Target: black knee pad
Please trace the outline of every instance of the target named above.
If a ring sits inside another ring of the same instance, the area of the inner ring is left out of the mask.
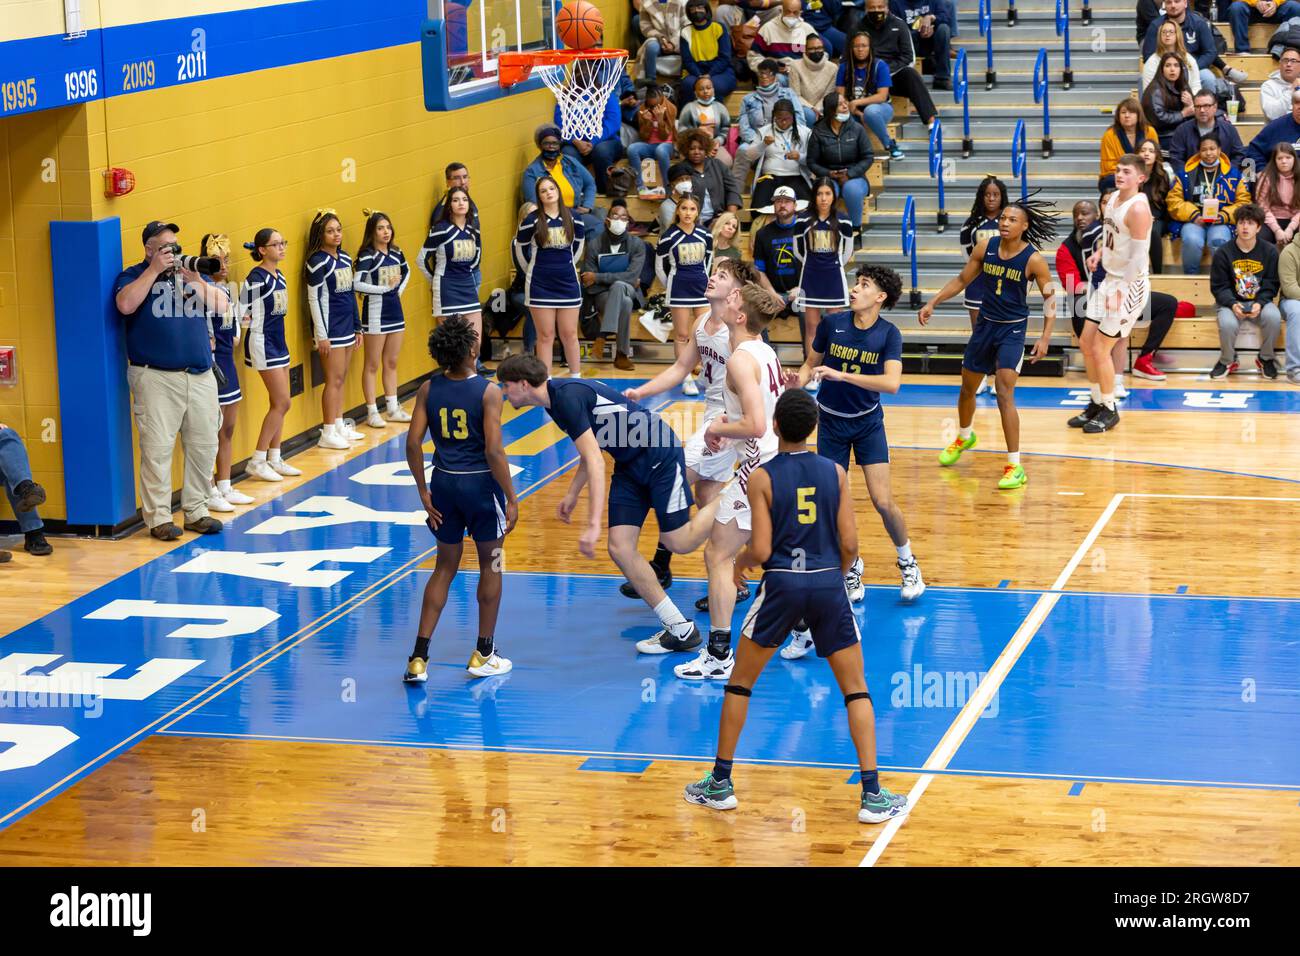
[[[851,694],[845,696],[844,701],[846,706],[853,701],[861,699],[867,700],[869,703],[871,700],[871,695],[867,692],[861,692],[857,693]]]
[[[740,685],[729,684],[725,686],[725,693],[732,694],[748,698],[752,696],[752,692],[750,688],[744,687]]]

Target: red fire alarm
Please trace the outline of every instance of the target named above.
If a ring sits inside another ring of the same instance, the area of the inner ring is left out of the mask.
[[[17,385],[16,356],[16,348],[12,346],[0,346],[0,386],[7,386],[11,387]]]
[[[118,197],[123,196],[131,192],[135,185],[135,179],[133,174],[129,169],[113,167],[105,170],[103,174],[105,182],[105,196],[110,197]]]

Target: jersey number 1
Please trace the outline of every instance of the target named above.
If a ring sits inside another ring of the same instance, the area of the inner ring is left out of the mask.
[[[799,524],[814,524],[816,520],[816,502],[812,500],[815,492],[815,487],[799,487],[797,491],[797,516]]]
[[[449,427],[448,408],[441,408],[440,412],[442,432],[444,438],[464,439],[468,437],[467,414],[464,409],[456,409],[450,410],[457,424],[454,431]]]

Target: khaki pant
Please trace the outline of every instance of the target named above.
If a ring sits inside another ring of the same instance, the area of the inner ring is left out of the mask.
[[[140,454],[139,476],[142,518],[150,529],[172,522],[172,461],[176,438],[180,434],[185,461],[181,503],[186,522],[196,521],[208,515],[207,498],[218,445],[217,437],[220,418],[215,377],[211,372],[195,375],[182,371],[163,371],[129,366],[128,380],[133,399],[132,411],[139,438]]]

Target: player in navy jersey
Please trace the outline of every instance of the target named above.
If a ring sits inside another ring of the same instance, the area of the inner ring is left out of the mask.
[[[231,482],[232,445],[242,394],[233,350],[240,344],[241,323],[237,314],[238,289],[227,297],[226,311],[220,314],[208,313],[209,333],[212,340],[214,367],[220,368],[225,382],[218,381],[218,403],[221,419],[217,435],[218,445],[215,463],[215,477],[209,490],[208,508],[210,512],[232,512],[234,505],[251,504],[255,499],[233,488]],[[220,271],[209,277],[204,276],[205,281],[226,286],[229,282],[230,248],[228,235],[220,234],[205,234],[200,242],[200,255],[217,258],[221,263]]]
[[[325,379],[321,400],[323,424],[318,446],[326,449],[343,450],[364,436],[347,425],[342,418],[343,392],[351,356],[356,343],[358,312],[353,286],[353,261],[342,248],[343,235],[341,222],[334,210],[319,210],[314,218],[309,230],[304,269],[308,290],[308,300],[314,344],[320,356]]]
[[[995,176],[989,175],[984,178],[977,187],[975,200],[970,213],[959,233],[959,241],[965,254],[970,257],[977,243],[998,236],[998,220],[1008,201],[1006,185]],[[984,290],[983,276],[979,275],[966,289],[962,302],[969,312],[972,332],[977,321]],[[978,389],[976,394],[986,392],[991,386],[989,378],[985,377]]]
[[[574,443],[581,458],[571,485],[557,508],[558,517],[567,524],[572,520],[582,489],[588,489],[587,525],[579,538],[579,552],[592,559],[604,525],[605,461],[601,451],[609,453],[615,465],[608,492],[608,553],[646,604],[654,610],[663,627],[653,637],[636,645],[643,654],[695,650],[703,641],[696,626],[682,615],[659,583],[654,570],[637,549],[641,529],[650,510],[655,510],[662,545],[675,554],[694,552],[709,535],[723,494],[691,514],[692,494],[687,478],[682,444],[670,426],[657,415],[600,381],[549,377],[541,359],[527,354],[507,357],[497,368],[497,377],[510,403],[518,408],[540,405]]]
[[[665,301],[672,315],[675,356],[687,349],[696,322],[708,312],[708,304],[705,293],[712,267],[713,247],[711,234],[699,224],[700,212],[699,202],[692,196],[684,196],[679,201],[674,212],[673,225],[661,235],[655,248],[655,271],[666,292]],[[687,376],[682,388],[687,395],[699,395],[693,376]]]
[[[787,384],[793,388],[819,376],[824,384],[816,396],[819,407],[818,453],[849,471],[851,453],[861,469],[872,501],[897,551],[901,580],[900,597],[914,601],[926,588],[910,545],[905,518],[892,497],[889,450],[879,393],[898,393],[902,372],[902,335],[894,324],[881,317],[881,311],[892,309],[901,294],[902,282],[896,271],[880,266],[869,265],[858,268],[850,297],[853,311],[825,316],[806,361]],[[844,582],[852,602],[863,598],[862,559],[857,556]],[[810,645],[806,630],[799,629],[798,640],[782,652],[789,660],[803,655]]]
[[[471,203],[468,191],[460,187],[452,187],[440,205],[443,214],[434,224],[420,252],[418,264],[431,283],[432,314],[440,320],[457,315],[463,316],[482,340],[482,318],[477,277],[482,250],[480,235],[471,215]]]
[[[376,381],[381,366],[388,422],[409,422],[412,416],[399,406],[397,396],[397,368],[405,327],[401,298],[410,276],[409,266],[402,251],[395,243],[395,232],[391,220],[383,212],[363,210],[367,218],[363,239],[355,259],[354,289],[362,295],[359,319],[364,345],[362,384],[367,410],[367,424],[374,428],[384,428],[386,423],[378,408]]]
[[[583,296],[577,267],[582,258],[585,232],[583,224],[562,201],[559,186],[551,176],[542,176],[536,182],[535,193],[537,209],[525,216],[516,234],[513,247],[516,261],[525,283],[525,301],[536,329],[536,353],[549,373],[553,360],[554,341],[558,333],[571,377],[581,377],[581,356],[578,338],[578,318]]]
[[[277,482],[286,477],[301,475],[301,471],[283,461],[280,446],[284,418],[290,407],[289,373],[290,357],[285,335],[285,319],[288,309],[287,281],[278,266],[284,260],[287,243],[279,232],[270,228],[262,228],[246,246],[257,265],[248,273],[241,288],[240,305],[242,321],[246,329],[244,340],[245,364],[259,373],[268,392],[269,406],[260,429],[255,450],[245,470],[246,474],[261,480]]]
[[[1049,205],[1035,201],[1020,201],[1007,204],[999,220],[999,236],[978,243],[961,273],[950,281],[917,313],[921,325],[926,325],[938,305],[959,293],[980,275],[986,283],[979,317],[963,356],[962,381],[958,402],[959,436],[938,455],[941,466],[952,466],[964,451],[975,446],[977,439],[973,429],[977,389],[985,374],[995,374],[997,400],[1009,458],[997,487],[1005,491],[1022,487],[1028,480],[1020,460],[1018,412],[1014,401],[1014,391],[1024,353],[1029,314],[1028,283],[1035,280],[1044,299],[1044,326],[1029,358],[1033,364],[1047,354],[1056,310],[1055,289],[1046,260],[1035,247],[1054,238],[1057,223]]]
[[[809,354],[824,312],[849,307],[848,289],[844,270],[854,251],[853,227],[850,221],[835,211],[836,194],[834,182],[827,177],[820,177],[813,183],[813,201],[807,215],[796,225],[794,251],[801,264],[798,286],[803,291],[800,300],[804,310],[803,333],[803,346],[805,358]],[[816,391],[820,383],[814,378],[808,384],[810,391]]]
[[[513,663],[500,655],[493,640],[502,593],[502,539],[514,529],[519,513],[501,433],[502,391],[474,371],[479,335],[463,317],[448,318],[429,335],[429,353],[443,370],[420,387],[406,441],[406,459],[438,543],[435,569],[425,587],[417,637],[403,680],[422,683],[427,677],[428,648],[462,559],[464,537],[473,538],[478,555],[479,637],[466,669],[473,677],[490,677],[510,672]],[[432,472],[426,486],[423,446],[427,436],[434,444]]]
[[[779,442],[777,455],[756,469],[747,486],[753,526],[749,544],[736,560],[740,569],[761,565],[764,571],[757,596],[746,618],[723,703],[715,765],[703,779],[684,788],[687,802],[724,811],[738,806],[731,775],[736,746],[746,718],[752,689],[770,659],[799,619],[807,620],[818,655],[826,659],[844,696],[850,730],[861,768],[862,794],[858,819],[862,822],[880,823],[908,812],[908,799],[879,786],[873,710],[866,683],[858,629],[841,579],[857,554],[857,533],[845,469],[807,449],[806,440],[819,421],[815,401],[802,390],[787,390],[776,403],[774,426]]]

